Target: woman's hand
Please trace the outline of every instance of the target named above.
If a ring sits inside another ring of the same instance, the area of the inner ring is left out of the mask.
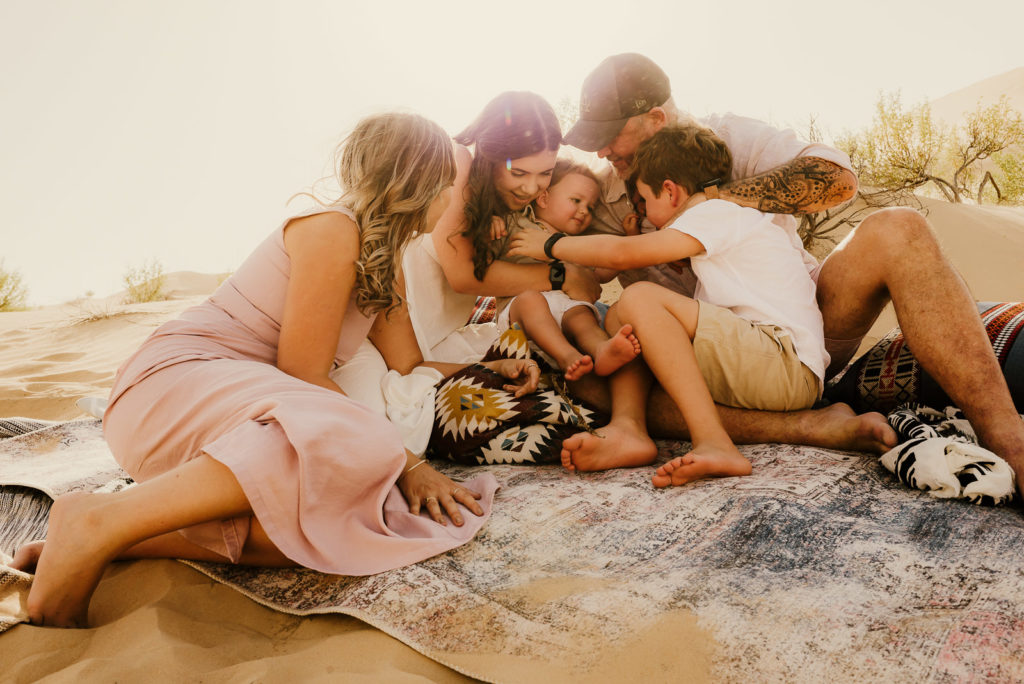
[[[486,362],[481,364],[502,376],[514,382],[502,386],[505,390],[513,393],[516,398],[526,395],[535,391],[538,385],[540,376],[540,369],[536,362],[530,359],[499,359],[494,361]]]
[[[552,230],[544,230],[532,227],[524,227],[511,238],[509,251],[510,255],[531,257],[540,261],[551,261],[544,252],[544,245],[548,238],[556,232]]]
[[[398,478],[398,485],[409,506],[410,513],[417,516],[423,508],[436,523],[446,526],[445,514],[457,526],[461,526],[465,523],[458,507],[460,503],[477,516],[483,515],[484,511],[477,501],[482,495],[465,487],[432,468],[427,461],[417,461]]]

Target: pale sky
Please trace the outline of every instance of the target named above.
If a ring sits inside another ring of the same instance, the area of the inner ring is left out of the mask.
[[[628,51],[645,52],[669,73],[677,104],[697,115],[728,110],[802,130],[811,114],[832,135],[869,124],[879,93],[902,90],[904,103],[933,99],[1024,64],[1019,28],[1024,25],[1024,4],[1018,0],[927,3],[865,0],[838,11],[839,3],[737,0],[731,3],[648,0],[627,3],[542,1],[493,3],[485,0],[392,2],[229,0],[0,0],[0,255],[6,268],[22,272],[33,305],[54,304],[92,292],[103,297],[121,289],[121,274],[153,257],[167,270],[230,271],[298,204],[284,204],[325,172],[334,146],[359,117],[383,109],[409,109],[433,118],[454,135],[493,97],[507,89],[532,89],[556,104],[564,97],[576,100],[583,77],[607,55]]]

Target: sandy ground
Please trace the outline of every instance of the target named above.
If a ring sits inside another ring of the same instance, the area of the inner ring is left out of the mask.
[[[0,636],[0,680],[33,681],[50,676],[56,681],[143,680],[263,681],[463,681],[462,676],[430,660],[387,635],[354,619],[338,616],[299,618],[274,612],[174,561],[144,561],[116,564],[109,569],[96,594],[90,615],[94,628],[83,630],[53,630],[20,625]],[[20,416],[54,420],[83,417],[74,402],[82,396],[105,396],[118,366],[152,330],[187,307],[199,302],[220,283],[222,276],[180,272],[169,277],[171,300],[124,306],[116,296],[103,300],[91,299],[29,311],[0,314],[0,417]],[[1018,210],[926,203],[930,218],[950,259],[963,274],[977,300],[1018,301],[1024,298],[1024,212]],[[881,317],[865,344],[870,344],[896,324],[891,310]]]

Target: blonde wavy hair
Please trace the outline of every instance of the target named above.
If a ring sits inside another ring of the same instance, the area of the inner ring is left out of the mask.
[[[329,204],[345,206],[354,213],[360,232],[360,247],[355,288],[356,305],[363,314],[368,315],[382,311],[388,312],[400,304],[401,298],[396,290],[396,277],[400,267],[399,260],[404,246],[423,229],[430,205],[444,189],[452,184],[457,173],[452,140],[439,125],[419,115],[395,112],[372,115],[361,120],[335,152],[335,175],[341,189],[341,196]],[[315,195],[309,195],[323,204]]]

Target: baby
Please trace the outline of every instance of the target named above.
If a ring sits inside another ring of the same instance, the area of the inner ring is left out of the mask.
[[[510,301],[499,313],[496,322],[502,333],[513,323],[518,323],[529,339],[560,367],[568,380],[575,380],[592,371],[608,376],[640,354],[640,345],[630,325],[624,325],[611,337],[603,328],[598,310],[592,303],[571,299],[558,288],[546,292],[525,291]],[[562,235],[579,235],[591,224],[593,208],[598,200],[600,189],[596,175],[585,166],[566,159],[559,159],[554,168],[551,183],[511,228],[511,235],[532,224],[551,233],[551,241]],[[598,278],[604,283],[614,277],[617,272],[609,269],[597,269]],[[498,239],[505,237],[504,223],[496,223],[493,237]],[[501,256],[502,260],[536,262],[532,259],[506,255]]]

